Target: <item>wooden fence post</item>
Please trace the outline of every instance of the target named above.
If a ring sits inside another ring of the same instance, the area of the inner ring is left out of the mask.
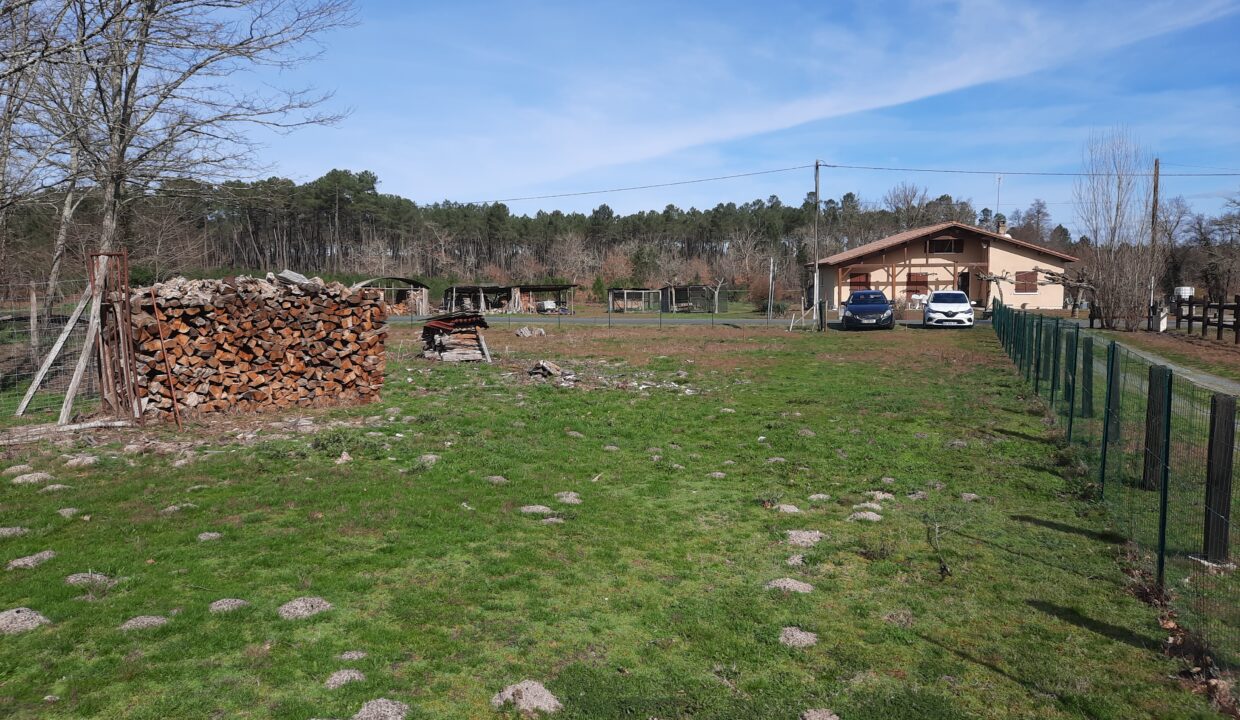
[[[1193,330],[1193,325],[1194,319],[1193,314],[1194,298],[1190,297],[1188,300],[1187,331],[1188,334],[1192,334]]]
[[[1106,477],[1109,446],[1119,437],[1119,417],[1120,395],[1119,372],[1120,362],[1117,342],[1113,340],[1108,343],[1107,352],[1106,394],[1104,406],[1102,443],[1100,451],[1099,477],[1100,497],[1105,498]]]
[[[1209,312],[1211,303],[1207,300],[1204,305],[1203,311],[1201,337],[1206,338],[1208,334],[1209,324]]]
[[[1169,402],[1170,370],[1165,366],[1151,364],[1148,375],[1145,440],[1143,447],[1143,463],[1142,488],[1150,491],[1159,489],[1163,460],[1167,450],[1163,439],[1170,411]]]
[[[1203,554],[1206,561],[1218,563],[1227,562],[1229,553],[1229,531],[1231,507],[1232,476],[1235,435],[1236,397],[1223,394],[1216,394],[1212,396],[1211,407],[1205,506],[1205,525]]]
[[[1175,317],[1175,327],[1177,331],[1181,329],[1183,299],[1177,296],[1174,303]]]
[[[33,282],[30,285],[29,320],[30,334],[29,341],[31,360],[32,364],[36,365],[41,361],[39,330],[39,307],[36,286]]]
[[[1233,340],[1234,344],[1240,345],[1240,295],[1235,295],[1233,298],[1234,305],[1233,310],[1233,321],[1232,325],[1233,335]]]
[[[1224,320],[1226,309],[1226,304],[1224,299],[1220,299],[1218,307],[1218,315],[1216,327],[1216,340],[1222,341],[1225,324]]]

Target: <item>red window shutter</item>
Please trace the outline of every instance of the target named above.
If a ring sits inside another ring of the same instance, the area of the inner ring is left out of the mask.
[[[1015,293],[1037,293],[1037,287],[1038,273],[1034,271],[1019,271],[1015,273]]]

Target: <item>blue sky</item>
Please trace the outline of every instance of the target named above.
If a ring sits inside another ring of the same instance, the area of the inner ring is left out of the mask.
[[[1125,124],[1162,163],[1164,173],[1240,169],[1240,0],[1013,2],[992,1],[757,3],[413,3],[358,0],[358,25],[326,36],[323,55],[312,64],[267,80],[284,85],[310,84],[336,93],[331,106],[352,111],[339,125],[270,138],[261,159],[275,173],[305,182],[334,167],[377,172],[382,190],[425,202],[440,200],[475,201],[655,183],[813,163],[1036,171],[1076,171],[1089,132]],[[585,197],[508,203],[514,212],[587,210],[604,201],[621,212],[742,202],[775,194],[796,203],[813,187],[811,170],[695,185]],[[823,198],[853,190],[876,202],[891,185],[904,180],[994,208],[995,177],[825,170]],[[1072,226],[1071,179],[1006,176],[999,205],[1004,212],[1044,198],[1056,219]],[[1240,178],[1165,178],[1162,192],[1187,196],[1200,211],[1217,212],[1224,196],[1240,192]]]

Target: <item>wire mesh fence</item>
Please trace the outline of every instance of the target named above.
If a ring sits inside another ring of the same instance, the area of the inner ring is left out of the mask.
[[[83,279],[64,281],[50,287],[47,282],[0,286],[0,428],[21,424],[49,422],[56,420],[86,337],[85,317],[65,332],[83,295],[88,292],[88,282]],[[91,353],[74,408],[76,413],[87,415],[99,407],[97,358]],[[46,358],[59,344],[59,352],[44,374],[38,390],[31,398],[20,418],[16,413]]]
[[[995,304],[994,329],[1002,345],[1034,392],[1046,401],[1074,451],[1084,462],[1113,530],[1128,540],[1128,562],[1177,610],[1181,623],[1206,644],[1218,664],[1240,666],[1240,583],[1234,563],[1240,551],[1231,511],[1235,498],[1236,398],[1175,376],[1170,368],[1155,364],[1121,344],[1070,319],[1050,317]]]

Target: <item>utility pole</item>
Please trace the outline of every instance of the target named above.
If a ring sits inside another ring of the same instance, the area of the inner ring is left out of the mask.
[[[772,256],[769,260],[768,289],[767,316],[768,325],[773,316],[774,275],[774,260]]]
[[[814,201],[815,205],[813,231],[814,235],[814,247],[815,253],[813,267],[813,317],[815,324],[815,330],[820,325],[821,321],[819,317],[820,299],[821,295],[820,286],[820,266],[819,217],[821,208],[820,195],[820,170],[821,162],[816,159],[814,166]]]
[[[1002,179],[1002,175],[996,175],[996,197],[995,210],[993,216],[993,221],[995,224],[995,231],[998,232],[999,225],[998,222],[998,216],[1000,213],[999,204],[1000,206],[1000,199]]]
[[[1152,259],[1156,264],[1158,260],[1157,247],[1158,241],[1157,237],[1158,231],[1159,201],[1160,159],[1155,157],[1154,161],[1151,210],[1151,245],[1150,250]],[[1150,278],[1148,330],[1155,331],[1155,289],[1157,265],[1155,265]],[[1220,309],[1220,323],[1222,318]]]

